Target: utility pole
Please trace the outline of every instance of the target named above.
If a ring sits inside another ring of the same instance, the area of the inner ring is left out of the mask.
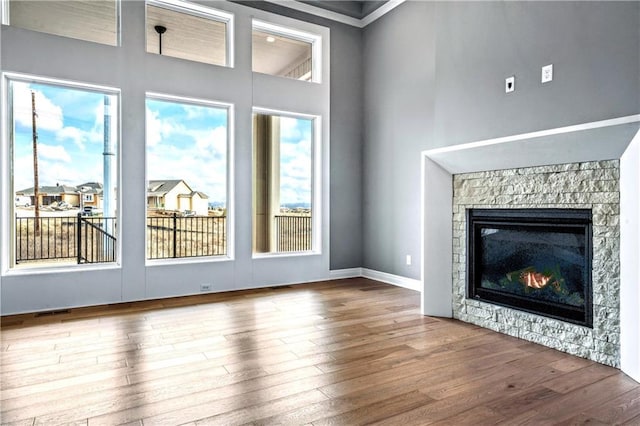
[[[32,112],[32,125],[33,147],[33,157],[34,179],[34,197],[35,215],[35,219],[34,230],[36,235],[40,235],[40,222],[39,199],[39,190],[38,167],[37,145],[36,112],[35,96],[35,92],[31,90]]]

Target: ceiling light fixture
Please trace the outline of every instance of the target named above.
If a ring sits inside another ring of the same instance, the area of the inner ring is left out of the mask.
[[[156,25],[154,28],[157,33],[158,33],[159,37],[159,54],[162,55],[162,35],[166,32],[167,28],[164,26],[160,25]]]
[[[276,39],[274,38],[276,37],[271,36],[267,36],[266,39],[267,42],[270,43],[274,43]]]

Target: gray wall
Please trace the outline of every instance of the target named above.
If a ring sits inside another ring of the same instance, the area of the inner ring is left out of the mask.
[[[416,279],[420,277],[420,156],[421,150],[640,113],[640,2],[454,2],[432,3],[408,1],[364,29],[365,115],[363,210],[364,236],[364,267]],[[554,81],[544,85],[540,84],[540,68],[550,63],[554,64]],[[504,78],[516,75],[516,92],[504,94]],[[412,254],[413,266],[405,266],[405,254]]]
[[[435,43],[434,30],[435,4],[428,2],[413,2],[399,7],[364,29],[365,104],[364,181],[363,223],[364,227],[364,267],[375,270],[411,278],[420,278],[420,152],[432,142],[434,125],[435,65]],[[406,255],[412,255],[412,265],[406,265]]]

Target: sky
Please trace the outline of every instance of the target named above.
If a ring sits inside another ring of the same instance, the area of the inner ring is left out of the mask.
[[[12,81],[14,122],[14,190],[18,191],[33,187],[33,154],[31,92],[36,93],[36,125],[38,137],[38,170],[40,186],[68,185],[76,186],[86,182],[103,182],[104,120],[104,94],[71,88]],[[186,103],[150,98],[146,103],[147,178],[151,180],[182,179],[195,191],[204,192],[209,198],[209,203],[226,206],[227,194],[227,171],[228,110],[224,107]],[[311,205],[312,136],[313,121],[309,119],[281,117],[280,176],[280,205],[294,204]],[[117,97],[111,95],[111,140],[117,153]]]
[[[280,159],[281,163],[280,174],[280,205],[299,204],[307,206],[311,206],[312,152],[311,142],[312,138],[313,120],[305,119],[286,117],[280,117]]]
[[[60,87],[19,82],[13,82],[14,144],[14,190],[20,190],[34,187],[31,91],[35,92],[39,182],[40,186],[69,185],[75,186],[87,182],[102,182],[103,178],[104,118],[104,94]],[[112,128],[116,127],[117,114],[113,113]],[[111,97],[112,111],[115,111],[115,98]]]
[[[147,179],[152,180],[184,180],[192,190],[202,192],[208,196],[208,202],[224,206],[227,198],[226,191],[227,136],[228,110],[222,107],[199,105],[147,98],[146,106],[147,146]]]

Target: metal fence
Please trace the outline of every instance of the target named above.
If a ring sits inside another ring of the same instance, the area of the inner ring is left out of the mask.
[[[276,215],[275,222],[276,248],[278,252],[286,252],[307,251],[312,249],[312,220],[311,216]]]
[[[116,217],[82,217],[79,213],[77,216],[59,217],[41,217],[37,219],[33,217],[17,217],[15,230],[16,240],[16,263],[31,261],[58,260],[74,260],[78,263],[93,263],[114,262],[116,258]]]
[[[227,253],[226,216],[196,216],[182,217],[174,214],[168,217],[147,217],[147,259],[156,259],[225,255]]]

